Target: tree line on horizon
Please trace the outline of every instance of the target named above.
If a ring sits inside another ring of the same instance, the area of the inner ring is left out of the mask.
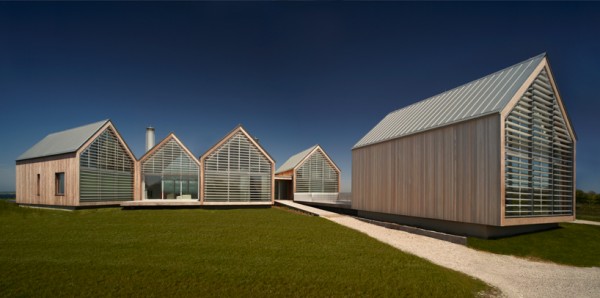
[[[587,204],[600,205],[600,194],[597,193],[593,191],[584,192],[583,190],[577,189],[576,194],[576,203],[579,204]]]

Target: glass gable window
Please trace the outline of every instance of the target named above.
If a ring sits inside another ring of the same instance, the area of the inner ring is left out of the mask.
[[[133,200],[133,189],[134,161],[127,153],[127,151],[118,139],[116,134],[110,127],[105,130],[81,153],[80,160],[80,201],[112,201]]]
[[[198,199],[199,166],[193,159],[179,144],[175,139],[171,139],[159,148],[149,157],[142,163],[142,171],[143,194],[145,199]]]
[[[507,117],[505,123],[505,180],[506,194],[505,217],[514,217],[547,216],[556,215],[572,215],[574,187],[573,180],[573,141],[570,135],[547,74],[544,69],[537,77]]]
[[[210,202],[237,202],[260,201],[271,201],[271,183],[272,167],[269,161],[242,132],[237,132],[225,143],[213,152],[206,158],[203,166],[205,171],[204,177],[205,181],[204,188],[204,200]]]
[[[338,173],[325,157],[321,151],[317,150],[296,170],[296,193],[311,193],[315,192],[328,193],[338,193]]]

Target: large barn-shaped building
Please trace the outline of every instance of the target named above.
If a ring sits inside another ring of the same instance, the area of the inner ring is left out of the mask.
[[[315,195],[318,197],[323,197],[330,194],[336,197],[340,187],[340,170],[337,166],[319,145],[315,145],[292,156],[278,168],[275,173],[276,199],[295,199],[306,200]]]
[[[542,54],[482,78],[390,113],[354,146],[352,152],[352,207],[363,216],[383,219],[461,234],[488,237],[499,236],[547,227],[551,224],[574,220],[575,152],[576,136],[555,83],[546,54]]]
[[[51,134],[47,136],[21,155],[16,162],[16,202],[25,205],[63,206],[70,207],[118,204],[122,201],[133,200],[136,159],[109,119],[87,125]]]
[[[248,134],[243,127],[239,125],[199,158],[202,166],[201,191],[201,203],[207,205],[213,204],[218,205],[234,204],[255,205],[270,205],[274,203],[273,184],[274,166],[275,162],[256,140]]]

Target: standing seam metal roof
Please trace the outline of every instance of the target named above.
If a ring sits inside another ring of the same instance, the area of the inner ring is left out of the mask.
[[[58,132],[47,135],[47,136],[18,157],[17,161],[50,156],[71,153],[75,152],[101,128],[110,120],[104,120],[98,122]]]
[[[397,138],[465,120],[479,117],[501,111],[524,83],[547,54],[543,53],[539,55],[479,79],[426,99],[390,113],[382,120],[361,139],[356,143],[353,149]]]
[[[315,145],[311,147],[296,154],[292,156],[278,168],[275,172],[276,173],[284,172],[290,170],[294,168],[311,152],[316,148],[319,146]]]

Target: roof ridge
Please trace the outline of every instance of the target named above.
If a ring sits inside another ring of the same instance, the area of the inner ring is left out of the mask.
[[[106,122],[110,121],[110,119],[106,119],[106,120],[99,121],[82,125],[75,127],[70,128],[59,131],[53,132],[46,135],[46,137],[62,133],[67,132],[74,130],[79,129],[83,127],[89,126],[101,123],[105,124]]]
[[[378,143],[439,127],[466,120],[480,117],[496,112],[504,107],[526,81],[545,60],[547,56],[545,52],[461,85],[395,110],[385,116],[354,145],[353,149]]]
[[[321,148],[319,144],[315,144],[308,148],[291,155],[278,169],[276,169],[275,173],[278,173],[283,172],[296,167],[300,162],[305,157],[317,148]],[[297,158],[301,158],[292,165],[288,165],[288,162],[292,163],[292,159]],[[286,168],[285,169],[282,167],[286,166]]]
[[[548,54],[545,52],[542,53],[535,56],[499,70],[474,80],[469,81],[458,86],[447,90],[440,93],[435,94],[426,98],[413,103],[407,106],[400,108],[388,113],[386,116],[420,103],[423,103],[450,92],[470,84],[483,80],[496,74],[501,73],[505,71],[526,63],[542,56],[546,56]]]
[[[81,148],[87,141],[103,127],[109,123],[111,123],[109,118],[108,120],[99,121],[60,131],[48,134],[43,138],[17,157],[17,161],[57,155],[71,153],[75,152]]]

